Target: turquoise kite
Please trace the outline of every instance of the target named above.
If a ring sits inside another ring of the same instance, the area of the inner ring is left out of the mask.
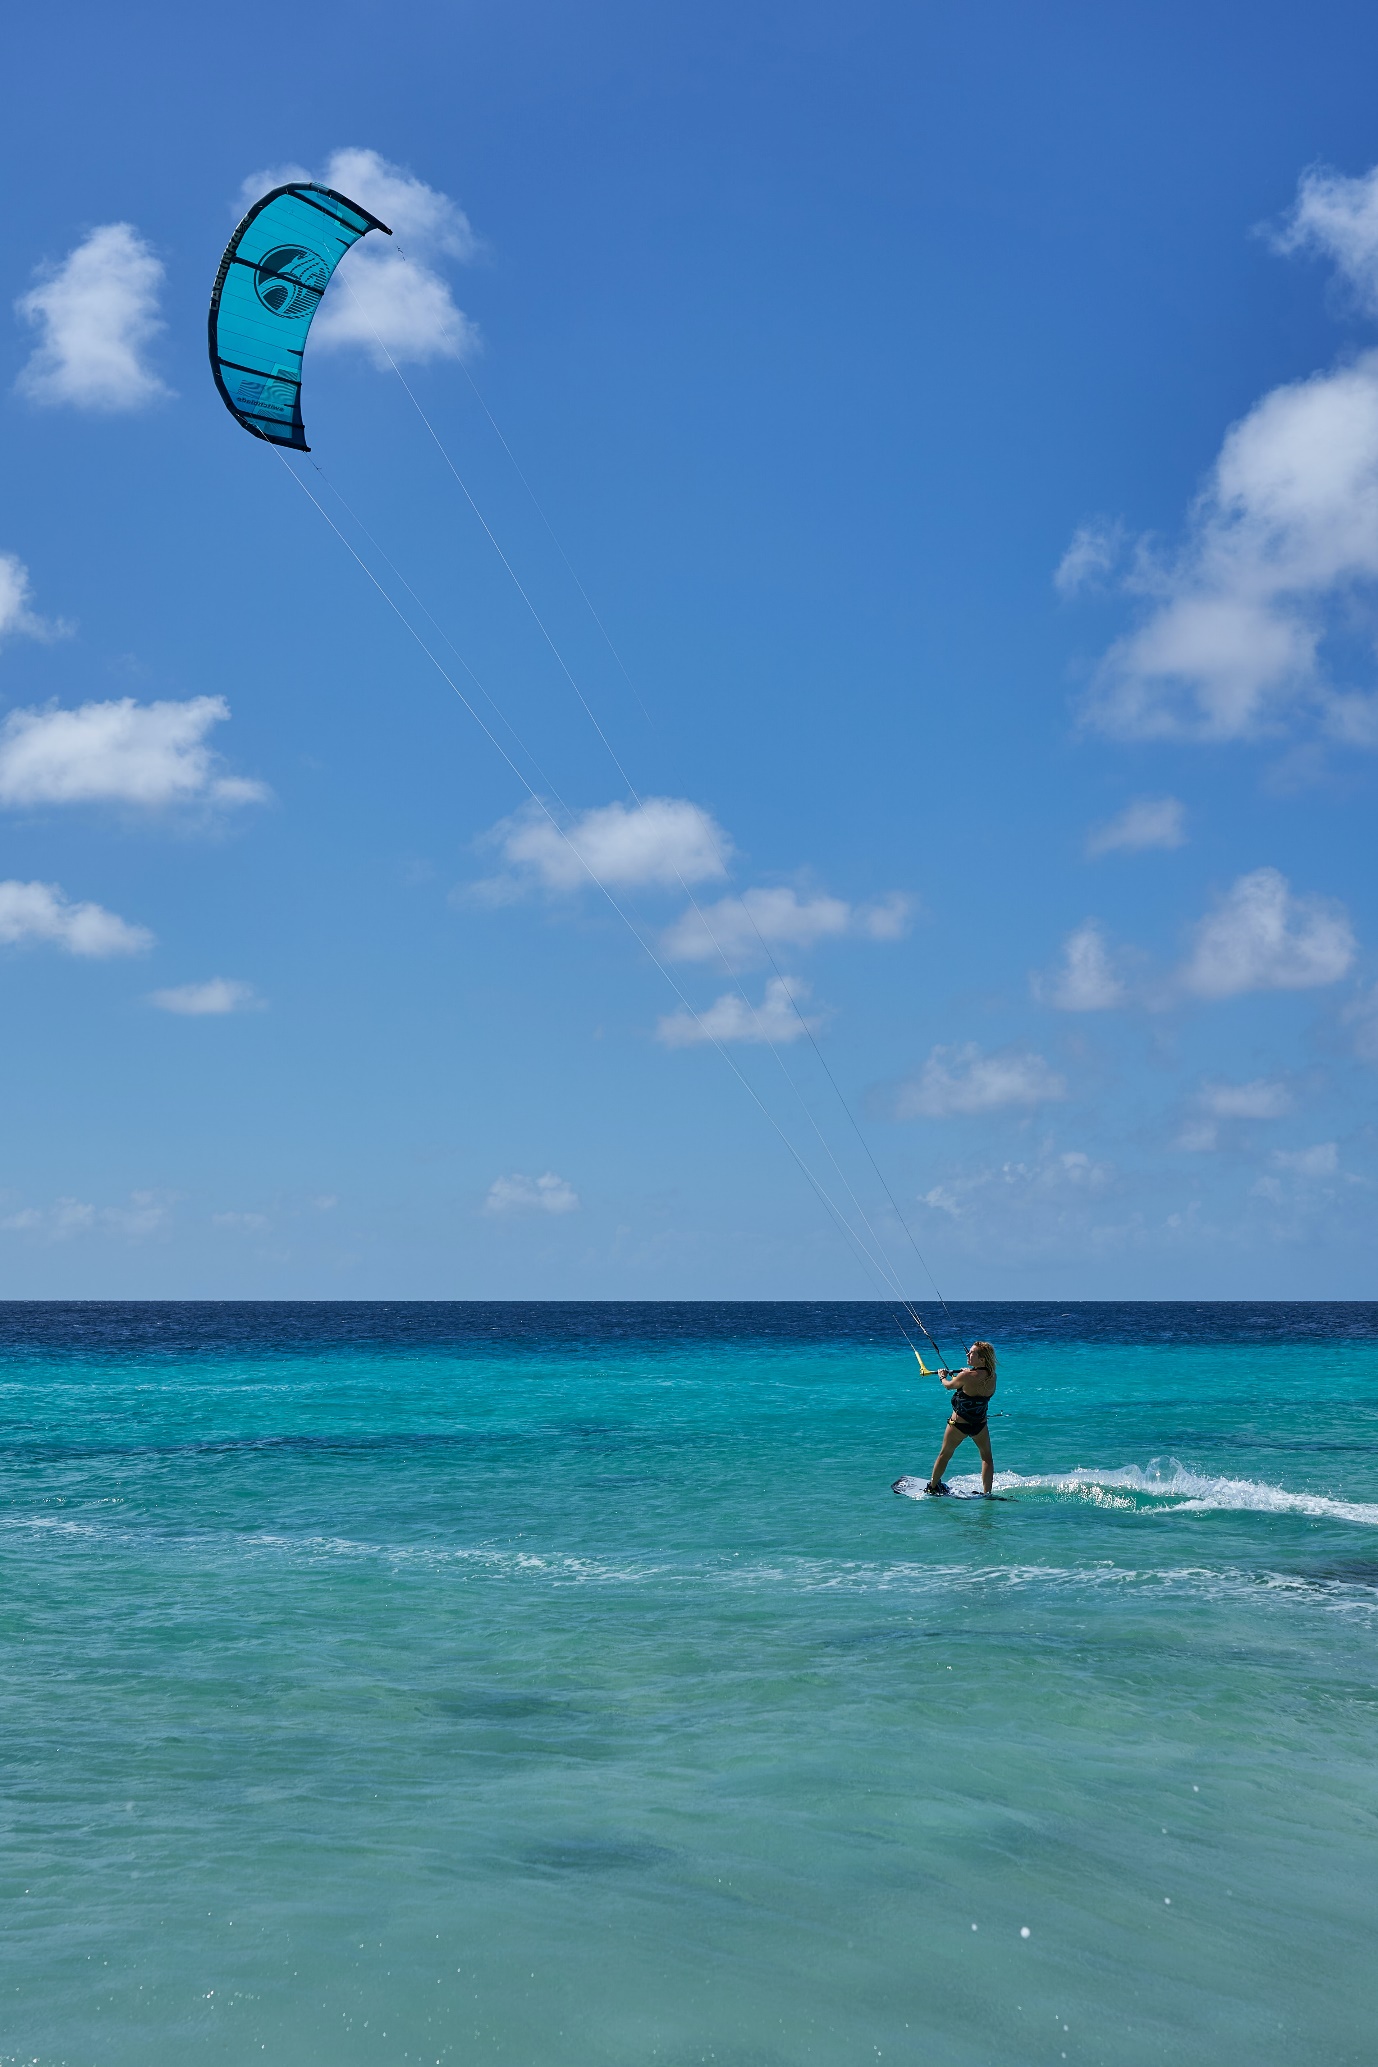
[[[219,393],[233,416],[250,434],[277,445],[308,452],[300,403],[303,354],[312,319],[338,262],[357,240],[373,229],[392,235],[386,224],[339,193],[311,182],[295,182],[275,188],[254,204],[237,227],[222,258],[210,301],[208,330],[211,367]]]

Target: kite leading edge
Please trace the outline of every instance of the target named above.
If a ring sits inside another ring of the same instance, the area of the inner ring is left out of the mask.
[[[271,443],[307,452],[301,408],[302,361],[309,328],[336,265],[353,244],[373,228],[391,236],[388,226],[356,203],[327,187],[303,181],[277,187],[258,200],[238,225],[223,255],[212,293],[208,319],[209,354],[216,385],[229,411],[249,433]]]

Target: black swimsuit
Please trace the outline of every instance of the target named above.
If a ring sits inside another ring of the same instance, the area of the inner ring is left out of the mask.
[[[968,1395],[959,1386],[950,1394],[953,1417],[966,1434],[974,1434],[984,1429],[987,1424],[989,1400]]]

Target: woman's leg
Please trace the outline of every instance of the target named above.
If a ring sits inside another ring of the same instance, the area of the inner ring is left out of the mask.
[[[936,1488],[940,1483],[947,1465],[958,1446],[964,1438],[965,1432],[955,1422],[949,1421],[943,1444],[933,1468],[929,1483],[930,1488]]]
[[[988,1494],[993,1491],[994,1463],[988,1429],[984,1426],[973,1436],[982,1460],[982,1483],[983,1491]]]

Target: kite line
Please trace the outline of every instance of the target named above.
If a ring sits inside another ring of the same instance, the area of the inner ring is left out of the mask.
[[[457,697],[589,880],[600,892],[670,988],[701,1038],[713,1046],[773,1128],[826,1210],[889,1299],[896,1298],[942,1362],[944,1355],[904,1288],[886,1247],[757,1008],[753,1006],[711,921],[677,865],[673,871],[748,1014],[837,1173],[866,1234],[862,1238],[711,1026],[691,1004],[678,982],[479,710],[299,473],[287,465],[283,448],[309,453],[301,409],[303,355],[312,319],[340,260],[357,240],[375,230],[390,236],[388,226],[347,197],[310,181],[293,181],[273,189],[250,208],[230,240],[215,281],[208,322],[211,367],[223,402],[247,432],[277,447],[285,468]],[[631,798],[641,810],[646,805],[522,580],[395,359],[375,329],[377,343],[539,631]],[[954,1319],[887,1180],[745,895],[739,901],[760,946],[951,1326]],[[500,706],[421,598],[317,465],[317,473],[396,580],[443,639],[471,683],[570,824],[575,817]],[[467,366],[468,383],[647,720],[650,716],[625,662]],[[896,1315],[900,1331],[924,1368],[921,1356]],[[373,326],[346,281],[344,285],[371,330]]]

